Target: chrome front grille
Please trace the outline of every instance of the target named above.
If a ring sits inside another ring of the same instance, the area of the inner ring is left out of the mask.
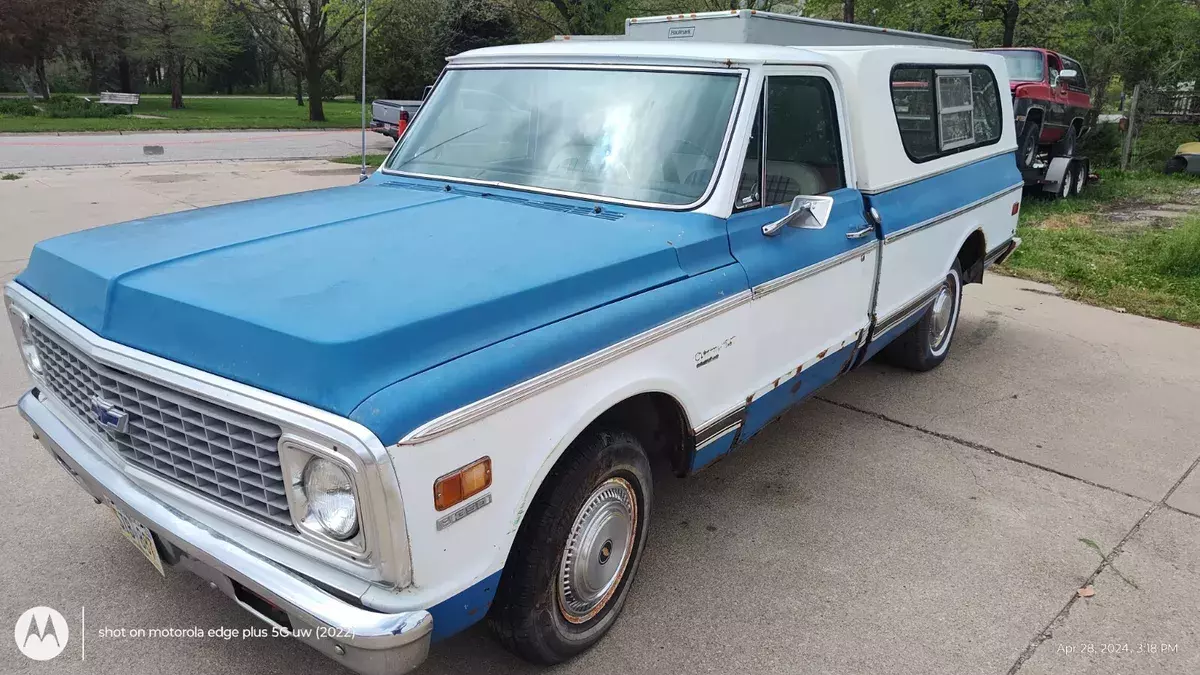
[[[277,426],[98,363],[74,348],[36,321],[31,323],[32,336],[42,362],[47,388],[127,461],[196,490],[223,503],[289,529],[293,528],[284,488],[277,445],[282,430]],[[102,425],[96,410],[108,406],[116,413]]]

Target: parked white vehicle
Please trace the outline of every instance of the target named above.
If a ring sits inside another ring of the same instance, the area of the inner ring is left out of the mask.
[[[562,662],[599,641],[622,611],[651,529],[655,472],[695,473],[743,444],[788,408],[881,351],[896,364],[928,371],[950,353],[965,284],[982,282],[986,266],[1011,254],[1022,189],[1004,58],[980,52],[912,46],[802,48],[679,41],[563,41],[477,50],[453,57],[418,116],[379,171],[360,185],[163,216],[41,242],[4,297],[35,387],[18,404],[48,449],[97,501],[111,505],[152,563],[192,570],[270,624],[326,631],[295,636],[359,673],[396,673],[419,665],[433,642],[486,617],[503,644],[533,662]],[[481,118],[474,102],[490,97],[510,103]]]

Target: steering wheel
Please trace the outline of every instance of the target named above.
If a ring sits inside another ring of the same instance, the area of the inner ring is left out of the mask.
[[[696,153],[716,163],[716,157],[712,155],[704,148],[698,144],[688,139],[681,138],[676,140],[674,147],[686,146],[690,147],[696,151]]]
[[[680,148],[689,148],[699,155],[710,161],[715,166],[717,161],[715,156],[709,154],[707,150],[695,142],[683,138],[679,138],[670,146],[676,154]],[[663,156],[661,172],[665,181],[673,183],[679,183],[680,179],[679,172],[674,159],[671,156],[672,152]]]
[[[627,180],[632,181],[633,177],[628,167],[620,160],[610,156],[604,160],[604,166],[607,168],[615,168],[621,170]]]

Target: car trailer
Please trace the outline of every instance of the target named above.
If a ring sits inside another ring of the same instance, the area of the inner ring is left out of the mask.
[[[1079,195],[1091,178],[1089,161],[1087,157],[1068,155],[1055,156],[1047,152],[1036,158],[1030,167],[1023,169],[1021,173],[1027,189],[1035,189],[1061,199]]]

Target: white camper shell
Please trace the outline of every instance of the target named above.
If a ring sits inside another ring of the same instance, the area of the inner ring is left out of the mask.
[[[889,45],[927,46],[968,50],[973,46],[970,41],[959,39],[863,25],[744,9],[724,12],[711,12],[632,18],[626,19],[625,38],[631,40],[667,40],[810,46],[844,46]]]

